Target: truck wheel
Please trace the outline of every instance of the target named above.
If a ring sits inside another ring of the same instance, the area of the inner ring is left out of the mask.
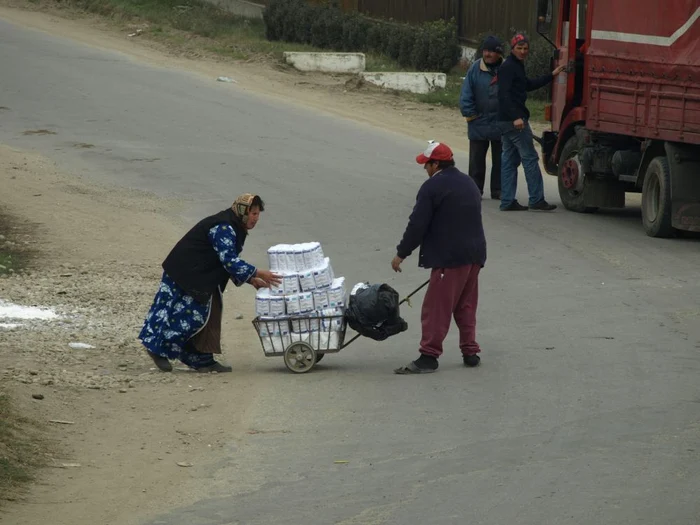
[[[654,158],[649,165],[644,178],[642,193],[642,220],[644,228],[648,236],[661,238],[673,236],[674,231],[672,224],[672,212],[670,186],[670,171],[668,160],[662,156]]]
[[[591,213],[596,211],[598,207],[586,207],[584,199],[584,194],[586,186],[585,175],[577,158],[579,151],[578,141],[576,137],[571,137],[566,143],[562,151],[558,165],[558,183],[560,198],[565,208],[570,211],[581,213]]]

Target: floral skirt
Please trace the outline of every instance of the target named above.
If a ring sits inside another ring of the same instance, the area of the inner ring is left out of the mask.
[[[198,368],[211,365],[215,362],[213,353],[198,353],[190,339],[199,332],[207,323],[211,308],[211,303],[204,305],[196,301],[181,288],[164,272],[160,285],[140,333],[139,338],[148,351],[156,355],[169,359],[178,359],[191,368]]]

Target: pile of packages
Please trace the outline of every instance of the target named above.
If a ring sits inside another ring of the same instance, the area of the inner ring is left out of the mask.
[[[292,245],[282,244],[269,248],[268,253],[270,270],[283,276],[281,284],[270,289],[261,289],[256,294],[256,313],[265,354],[281,353],[293,342],[300,341],[309,343],[314,349],[320,351],[337,349],[339,345],[346,305],[345,277],[335,277],[329,258],[325,257],[320,242],[312,242]]]

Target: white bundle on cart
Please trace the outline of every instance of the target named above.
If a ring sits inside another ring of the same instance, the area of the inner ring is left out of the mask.
[[[258,291],[256,297],[256,315],[260,321],[260,333],[265,354],[276,354],[285,351],[285,346],[293,342],[306,342],[318,351],[338,349],[341,342],[341,334],[344,330],[343,318],[347,304],[345,277],[335,277],[330,259],[325,257],[321,244],[317,242],[296,244],[282,244],[270,247],[268,253],[270,270],[283,276],[280,285]]]

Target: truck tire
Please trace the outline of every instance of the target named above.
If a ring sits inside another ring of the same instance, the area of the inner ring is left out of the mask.
[[[642,191],[642,220],[644,228],[648,236],[660,238],[670,237],[675,233],[672,224],[672,217],[670,169],[668,161],[665,156],[658,156],[651,161],[646,171]]]
[[[582,191],[577,191],[567,188],[565,181],[568,169],[567,162],[575,158],[579,152],[578,139],[574,136],[567,141],[562,151],[558,165],[558,185],[560,198],[565,208],[570,211],[581,213],[590,213],[594,212],[599,208],[585,206],[584,196],[585,188],[585,178]],[[583,176],[582,172],[579,176]]]

